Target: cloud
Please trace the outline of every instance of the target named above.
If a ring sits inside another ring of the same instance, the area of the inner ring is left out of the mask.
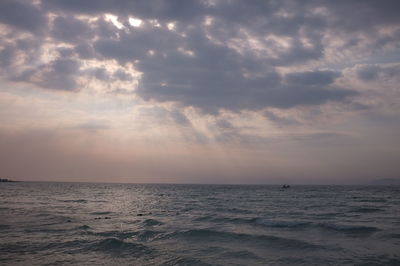
[[[348,2],[348,1],[343,0],[332,2],[328,1],[323,3],[332,15],[329,18],[332,24],[342,30],[353,31],[357,30],[370,31],[371,27],[375,27],[381,25],[391,25],[399,23],[400,21],[397,11],[400,7],[400,3],[395,0],[387,0],[377,1],[373,0]]]
[[[9,65],[13,64],[13,60],[15,56],[16,50],[13,46],[5,46],[0,52],[0,64],[4,67],[11,66]]]
[[[72,91],[77,89],[77,83],[76,79],[79,74],[80,62],[76,60],[68,59],[57,59],[47,64],[49,65],[44,65],[36,69],[32,69],[24,75],[19,77],[19,81],[31,82],[41,87],[54,90],[59,90]]]
[[[244,110],[261,111],[271,107],[283,109],[325,104],[330,102],[347,103],[354,97],[358,97],[364,92],[348,87],[338,86],[337,82],[342,76],[342,69],[330,66],[335,57],[348,55],[350,61],[358,56],[373,56],[377,46],[383,53],[396,51],[400,37],[399,20],[394,11],[399,5],[395,0],[353,2],[339,1],[332,3],[328,1],[254,1],[250,3],[238,1],[124,1],[89,1],[43,0],[35,4],[19,1],[3,1],[0,16],[0,22],[14,29],[42,34],[33,37],[37,47],[35,53],[17,44],[23,40],[18,31],[9,36],[1,34],[0,51],[0,61],[4,68],[2,72],[7,79],[29,83],[49,89],[58,89],[78,92],[82,86],[77,80],[94,77],[106,87],[108,91],[132,91],[137,96],[148,101],[174,103],[182,107],[194,107],[204,113],[216,115],[224,110],[239,112]],[[372,80],[383,73],[380,69],[360,69],[358,77],[365,80]],[[142,23],[138,28],[129,24],[129,18],[141,19]],[[110,14],[121,24],[118,28],[109,18]],[[17,10],[23,10],[24,18],[17,19]],[[113,67],[99,67],[105,64]]]
[[[30,32],[36,34],[42,33],[47,26],[47,19],[44,13],[37,6],[33,5],[26,1],[10,0],[2,0],[0,3],[0,22],[11,26],[15,28]]]
[[[301,123],[295,119],[278,115],[271,111],[267,110],[263,112],[263,115],[270,121],[277,124],[279,126],[293,126],[300,125]]]
[[[374,81],[380,79],[391,79],[399,76],[400,72],[400,65],[381,66],[379,65],[363,65],[358,67],[357,72],[357,76],[360,80],[367,81]]]
[[[123,70],[121,69],[116,70],[113,74],[113,77],[116,79],[123,81],[132,81],[133,79],[132,75],[131,75]]]
[[[100,67],[96,67],[94,68],[90,68],[85,70],[85,73],[90,76],[102,81],[107,81],[110,79],[110,75],[106,69]]]
[[[288,83],[292,85],[298,85],[319,86],[325,86],[333,83],[336,78],[340,76],[340,74],[336,72],[330,71],[308,71],[306,72],[295,72],[287,74],[285,78]]]
[[[190,121],[183,113],[176,109],[170,111],[170,116],[173,120],[173,121],[179,125],[186,126],[191,126],[191,122]]]
[[[371,66],[365,66],[358,70],[358,78],[362,80],[367,81],[376,80],[378,77],[378,73],[380,69],[378,66],[374,66],[370,65]]]
[[[158,0],[135,1],[121,0],[110,2],[105,0],[95,1],[97,2],[88,1],[82,2],[78,0],[42,0],[42,6],[46,9],[59,12],[71,12],[77,14],[85,14],[94,15],[108,13],[122,15],[128,15],[135,14],[136,17],[145,18],[156,18],[162,20],[181,20],[188,21],[192,20],[198,16],[202,15],[206,8],[203,1],[196,0],[188,2],[189,1],[173,0],[166,2]]]
[[[87,22],[70,17],[59,16],[54,19],[53,24],[52,31],[51,33],[53,37],[61,41],[73,43],[80,41],[80,40],[89,39],[93,37],[93,33],[90,27]]]

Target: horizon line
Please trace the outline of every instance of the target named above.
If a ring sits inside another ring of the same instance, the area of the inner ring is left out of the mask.
[[[230,185],[235,186],[233,185],[248,186],[280,186],[286,184],[293,186],[357,186],[361,185],[366,186],[372,186],[377,185],[381,186],[390,185],[400,185],[400,184],[382,184],[372,183],[378,180],[373,180],[362,183],[328,183],[324,184],[320,183],[290,183],[286,182],[278,183],[190,183],[158,182],[107,182],[85,181],[61,181],[55,180],[57,181],[43,180],[25,180],[7,179],[11,182],[3,182],[6,183],[20,182],[29,183],[72,183],[95,184],[121,184],[144,185]],[[400,182],[400,178],[398,179],[391,179],[391,180]],[[381,180],[386,180],[384,179],[378,179]]]

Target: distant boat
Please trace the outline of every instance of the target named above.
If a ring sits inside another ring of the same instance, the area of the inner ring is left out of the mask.
[[[284,189],[290,188],[290,185],[287,185],[285,184],[281,187]]]

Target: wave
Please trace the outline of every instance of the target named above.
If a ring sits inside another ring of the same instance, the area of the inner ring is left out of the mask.
[[[208,241],[212,240],[216,241],[227,242],[245,242],[248,244],[253,244],[265,246],[271,248],[278,248],[301,249],[321,249],[325,247],[318,245],[314,244],[304,241],[300,240],[281,237],[268,235],[257,235],[241,233],[237,233],[224,231],[219,231],[208,229],[190,229],[192,230],[181,231],[177,231],[169,234],[165,234],[163,238],[183,238],[192,241],[202,241],[200,240]]]
[[[370,233],[371,233],[379,231],[381,230],[375,227],[365,226],[350,225],[342,224],[325,223],[321,223],[323,224],[318,224],[319,227],[326,229],[341,232],[357,234]]]
[[[204,266],[208,266],[212,264],[208,264],[196,258],[184,257],[177,257],[165,261],[161,264],[166,266],[185,265],[193,265]]]
[[[121,255],[135,255],[147,253],[152,252],[150,248],[142,244],[135,243],[131,242],[127,242],[119,239],[113,238],[107,238],[100,240],[95,241],[81,240],[77,240],[62,242],[55,242],[43,244],[44,243],[35,243],[35,245],[31,245],[27,246],[24,244],[0,244],[0,251],[10,253],[30,253],[35,254],[38,252],[52,250],[53,252],[56,250],[70,254],[86,252],[98,252],[111,253]]]
[[[27,228],[22,231],[25,233],[47,233],[51,234],[56,233],[61,233],[70,231],[70,229],[60,228],[44,228],[41,227],[37,228]]]
[[[288,228],[288,227],[292,228],[305,227],[309,225],[311,225],[311,223],[306,221],[292,221],[274,220],[270,220],[262,218],[256,217],[258,218],[240,218],[234,217],[236,218],[220,217],[204,216],[196,219],[194,220],[199,221],[207,221],[220,223],[222,222],[226,223],[243,224],[251,224],[262,225],[268,227],[283,227]]]
[[[356,257],[356,261],[359,263],[355,263],[353,264],[360,265],[400,265],[400,257],[398,256],[389,255],[385,254],[378,255],[374,254],[369,254],[365,256],[360,256]]]
[[[100,211],[98,212],[91,212],[90,215],[105,215],[112,214],[112,212],[108,211]]]
[[[389,239],[394,239],[392,238],[396,239],[400,239],[400,233],[389,233],[391,234],[387,234],[382,237]]]
[[[166,233],[163,231],[156,231],[152,230],[136,231],[135,232],[129,231],[114,231],[98,232],[94,232],[89,230],[90,228],[86,229],[82,229],[82,234],[87,234],[95,236],[100,237],[112,238],[121,240],[130,239],[136,239],[139,241],[144,241],[146,242],[158,239],[159,239]]]
[[[131,238],[138,235],[139,233],[140,232],[122,231],[113,231],[97,232],[87,231],[86,233],[97,236],[105,237],[110,238],[126,239]]]
[[[375,203],[383,203],[387,202],[387,200],[383,198],[371,198],[369,199],[361,199],[356,201],[358,202]]]
[[[12,227],[10,225],[4,224],[0,224],[0,231],[9,229]]]
[[[364,234],[376,232],[381,230],[379,228],[370,226],[354,225],[341,224],[331,223],[315,223],[304,221],[281,221],[275,220],[257,219],[256,222],[257,224],[269,227],[284,228],[320,228],[333,231],[342,232],[353,234]]]
[[[165,232],[158,231],[146,230],[137,235],[137,239],[140,241],[150,241],[156,239],[157,239],[157,237],[165,233]]]
[[[385,210],[379,208],[373,207],[359,207],[357,208],[352,208],[354,209],[350,210],[350,212],[361,213],[368,213],[381,212]]]
[[[72,241],[60,242],[40,243],[36,242],[31,242],[28,244],[23,242],[17,243],[0,243],[0,253],[6,252],[4,253],[35,254],[43,251],[54,250],[65,251],[65,250],[69,253],[79,252],[79,249],[89,243],[88,241],[84,240],[74,240]]]
[[[310,222],[302,221],[284,221],[274,220],[260,219],[255,220],[256,224],[263,225],[269,227],[279,227],[294,228],[305,227],[311,225],[311,223]]]
[[[251,214],[252,212],[246,209],[237,208],[233,207],[235,208],[222,208],[218,207],[214,209],[217,212],[231,213],[238,214]]]
[[[238,224],[249,223],[253,223],[258,218],[240,218],[234,217],[236,218],[222,217],[206,216],[202,216],[194,219],[196,221],[207,221],[215,223],[231,223]]]
[[[204,216],[194,219],[197,221],[207,221],[221,223],[247,224],[260,225],[268,227],[285,228],[300,228],[310,226],[312,225],[312,223],[307,221],[290,221],[276,220],[272,220],[261,218],[238,218],[218,217]]]
[[[261,258],[260,257],[253,253],[249,251],[245,250],[240,250],[242,251],[230,251],[224,252],[221,254],[225,257],[231,258],[246,259],[253,259],[257,260]]]
[[[149,248],[141,244],[134,243],[130,242],[126,242],[122,240],[115,238],[106,238],[106,239],[95,242],[88,246],[85,250],[90,251],[102,252],[109,253],[117,253],[120,255],[127,253],[131,255],[134,254],[147,253],[151,250]]]
[[[147,219],[143,221],[143,224],[147,226],[153,226],[162,225],[163,223],[157,220],[153,219]]]
[[[87,225],[84,225],[77,227],[74,229],[81,230],[86,230],[93,229],[89,226]]]
[[[61,202],[65,202],[80,203],[86,203],[89,201],[82,199],[79,199],[75,200],[60,200]]]

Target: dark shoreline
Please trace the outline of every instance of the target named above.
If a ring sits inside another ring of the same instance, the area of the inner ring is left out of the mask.
[[[0,179],[0,182],[19,182],[21,181],[17,181],[9,179]]]

